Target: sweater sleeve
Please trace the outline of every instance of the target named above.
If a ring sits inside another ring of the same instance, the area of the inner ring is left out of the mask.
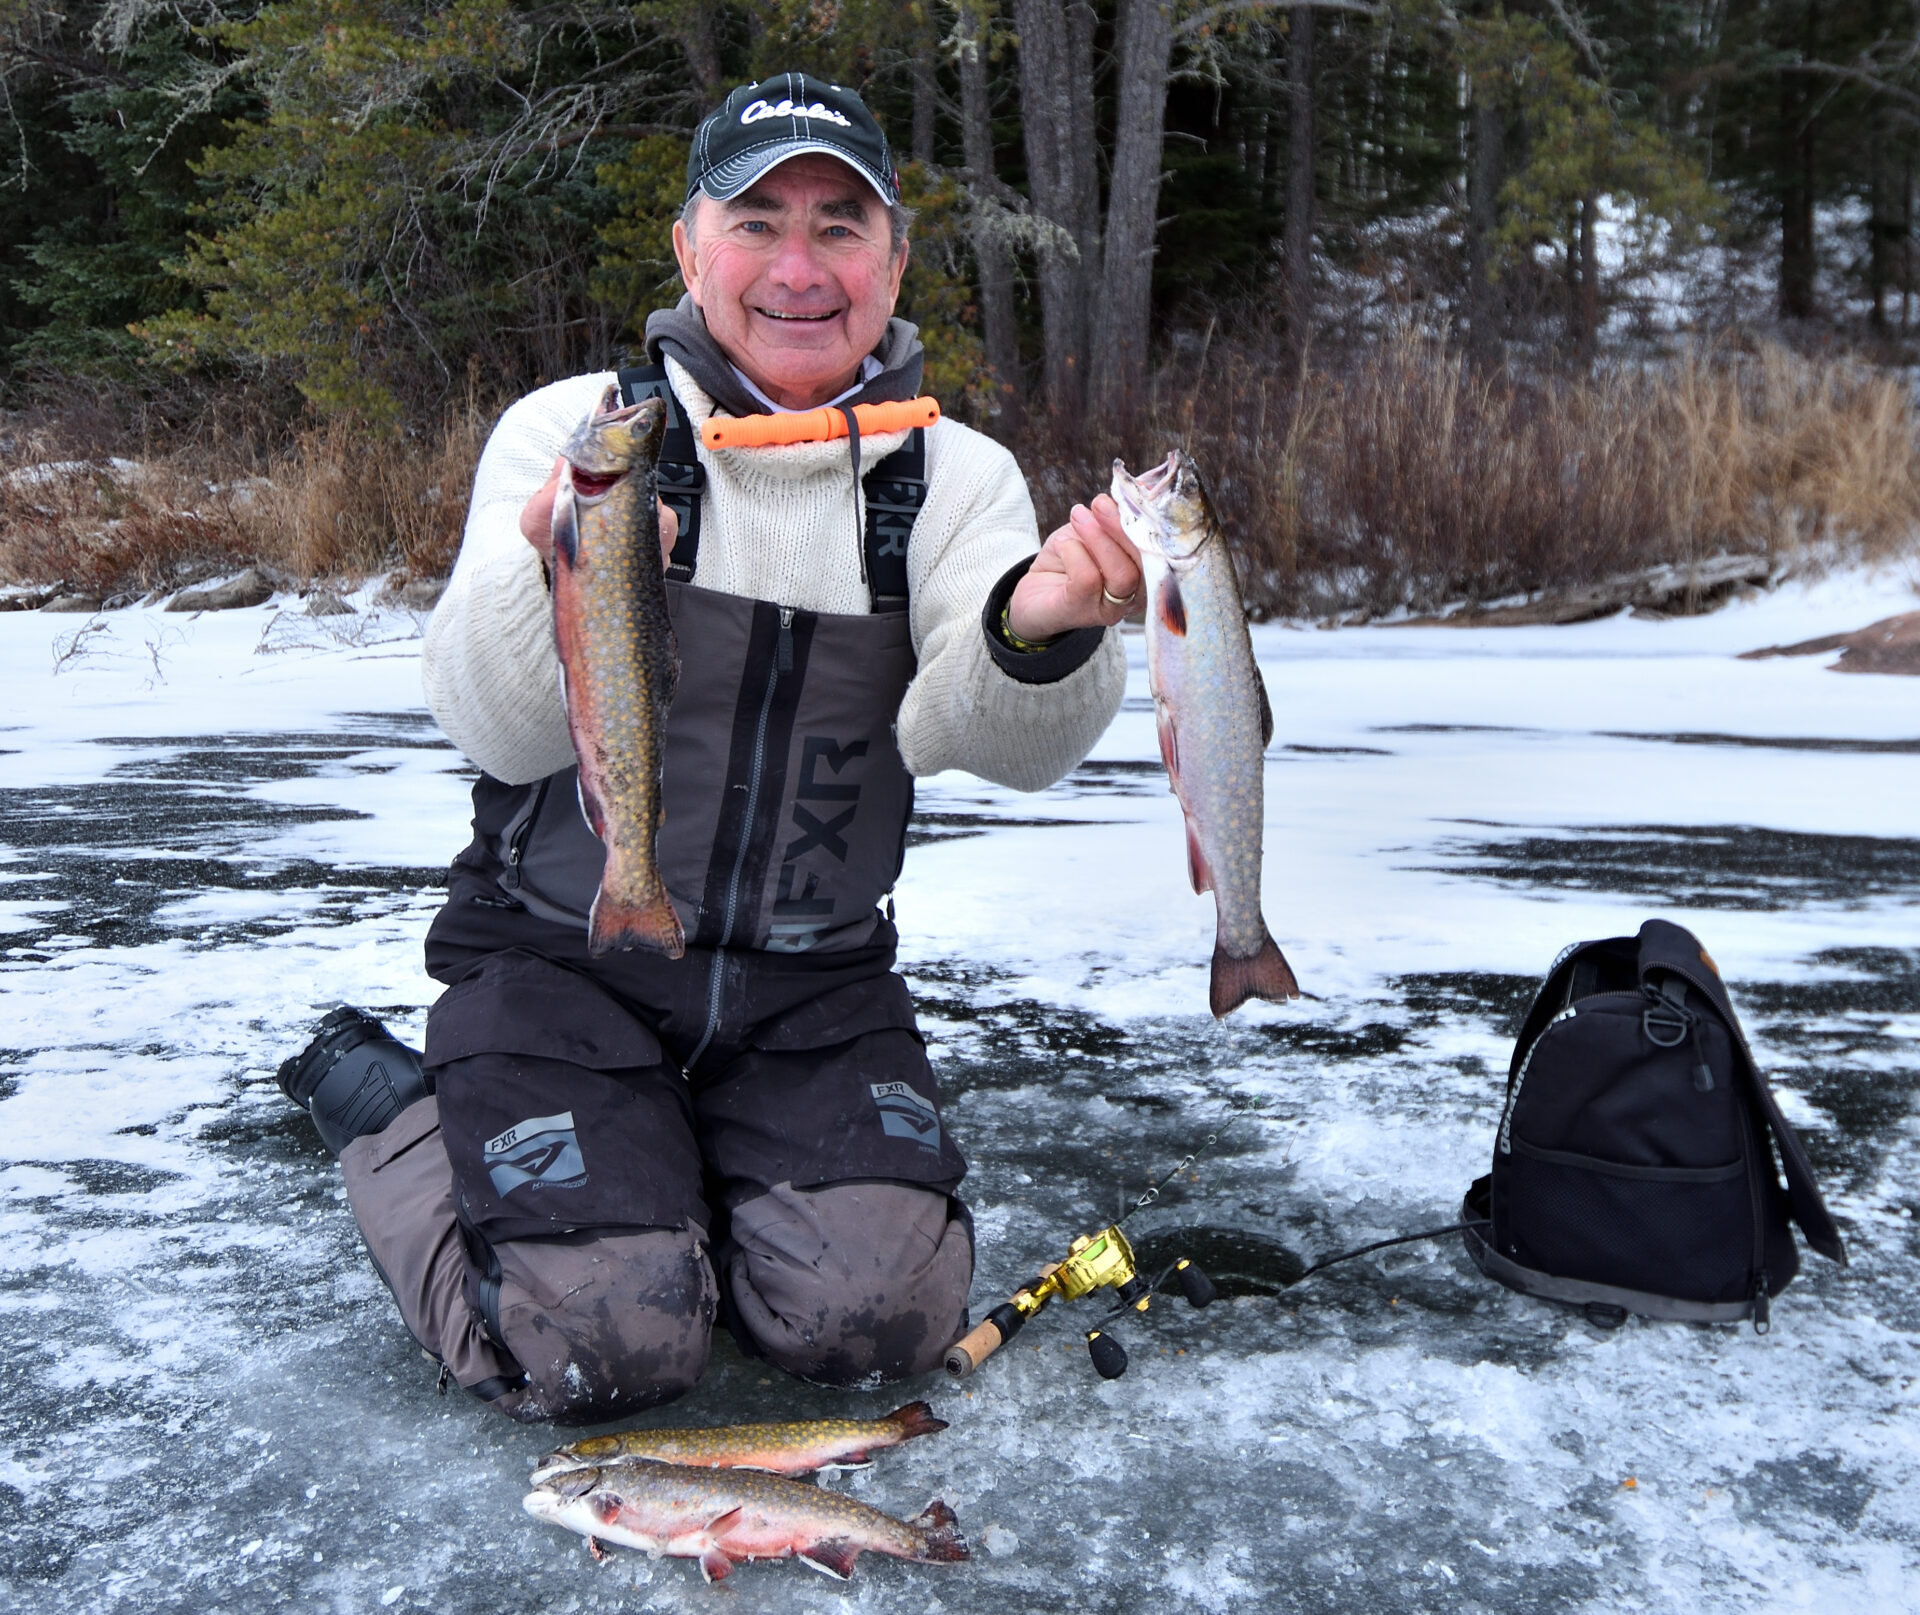
[[[1126,656],[1117,635],[1108,632],[1092,655],[1061,679],[1044,683],[1023,681],[998,666],[982,628],[981,609],[998,582],[1038,548],[1037,523],[1029,495],[1014,459],[1004,448],[956,423],[942,420],[929,436],[929,503],[909,545],[910,592],[918,670],[900,706],[896,735],[904,761],[916,777],[958,768],[1019,790],[1039,790],[1059,779],[1085,756],[1117,713],[1125,688]],[[956,483],[935,500],[930,488],[950,478]],[[930,528],[927,518],[937,510],[941,518]]]
[[[461,548],[451,579],[429,622],[423,654],[423,677],[428,706],[448,737],[481,769],[508,784],[528,784],[573,763],[551,626],[552,605],[538,554],[519,531],[519,515],[527,500],[545,481],[562,444],[597,401],[610,376],[590,375],[566,379],[533,392],[509,407],[493,431],[478,465]]]

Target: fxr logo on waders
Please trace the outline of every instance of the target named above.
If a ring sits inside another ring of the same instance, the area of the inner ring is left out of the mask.
[[[870,1085],[870,1091],[880,1114],[883,1132],[887,1135],[909,1139],[931,1153],[938,1154],[940,1137],[938,1116],[933,1104],[902,1081]]]
[[[819,779],[816,770],[822,762],[837,776],[849,760],[866,756],[870,745],[864,738],[841,745],[829,737],[807,736],[803,743],[801,775],[792,809],[792,823],[803,833],[785,846],[769,931],[769,949],[799,951],[808,948],[827,927],[834,908],[832,898],[819,898],[820,876],[807,871],[798,892],[794,882],[803,875],[797,860],[819,847],[844,866],[850,851],[845,835],[857,814],[860,784]],[[842,812],[824,809],[818,814],[802,804],[808,802],[847,804]]]
[[[587,1174],[570,1110],[550,1116],[527,1118],[489,1141],[483,1146],[483,1161],[496,1193],[503,1198],[512,1190],[529,1184],[536,1189],[575,1187],[586,1182]]]

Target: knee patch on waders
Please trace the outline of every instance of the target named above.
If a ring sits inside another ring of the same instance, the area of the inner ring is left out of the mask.
[[[973,1261],[970,1220],[953,1196],[910,1184],[860,1181],[798,1190],[784,1183],[733,1208],[722,1268],[729,1320],[745,1349],[806,1380],[836,1386],[905,1378],[937,1368],[951,1342],[965,1331]]]

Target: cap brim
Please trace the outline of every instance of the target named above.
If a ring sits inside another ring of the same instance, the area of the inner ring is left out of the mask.
[[[843,147],[826,141],[797,138],[772,143],[739,153],[718,164],[703,177],[697,188],[714,201],[725,201],[740,193],[771,169],[796,156],[809,153],[820,153],[837,159],[863,178],[887,207],[895,204],[898,196],[874,170]]]

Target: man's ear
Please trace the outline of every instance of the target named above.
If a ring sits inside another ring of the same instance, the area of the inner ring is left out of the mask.
[[[910,254],[911,245],[909,240],[903,240],[898,251],[894,256],[889,272],[890,290],[890,312],[893,305],[897,303],[905,268]]]
[[[682,279],[696,306],[701,306],[701,295],[696,257],[683,220],[676,219],[672,228],[672,246]]]

